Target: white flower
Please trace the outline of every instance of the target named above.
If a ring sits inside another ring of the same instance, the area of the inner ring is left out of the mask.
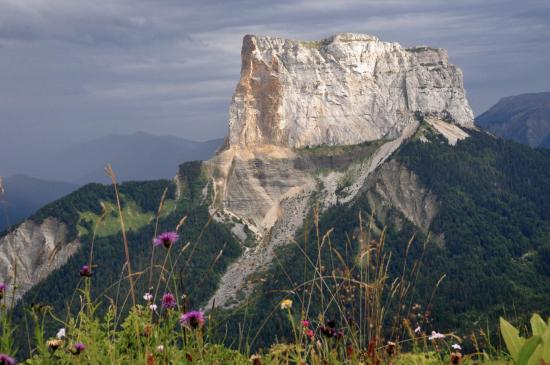
[[[429,336],[429,340],[432,341],[436,339],[441,339],[445,338],[445,335],[435,331],[432,331],[431,336]]]
[[[455,343],[455,345],[454,343],[451,347],[456,350],[460,350],[462,349],[460,345]]]
[[[145,293],[143,297],[143,299],[147,301],[151,301],[153,299],[153,295],[150,293]]]
[[[156,311],[158,307],[157,306],[156,304],[153,304],[149,305],[149,308],[154,311]]]
[[[65,328],[61,328],[57,333],[56,337],[59,339],[61,339],[65,337],[66,337],[66,332]]]
[[[418,334],[421,332],[421,327],[419,326],[415,328],[414,331],[417,335]]]
[[[160,353],[161,353],[165,350],[164,349],[163,345],[159,345],[156,347],[156,351]]]

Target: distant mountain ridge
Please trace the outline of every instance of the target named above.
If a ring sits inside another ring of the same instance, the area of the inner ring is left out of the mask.
[[[24,175],[15,175],[3,179],[3,186],[5,191],[5,195],[1,197],[0,202],[0,231],[4,230],[7,226],[17,223],[33,213],[39,208],[48,203],[64,196],[77,189],[78,185],[70,183],[54,181],[47,181]]]
[[[60,152],[52,152],[46,151],[42,154],[37,156],[31,161],[23,161],[16,167],[0,165],[0,174],[7,176],[18,174],[30,175],[45,180],[65,181],[80,185],[91,182],[104,183],[111,182],[102,169],[107,163],[111,163],[116,173],[119,181],[138,180],[150,180],[162,178],[172,178],[174,174],[174,167],[183,161],[202,160],[210,158],[222,143],[224,139],[216,139],[203,142],[191,141],[180,137],[170,136],[157,136],[142,132],[137,132],[132,134],[124,134],[110,135],[82,143],[78,143]]]
[[[91,182],[110,184],[110,178],[104,173],[104,166],[108,163],[112,164],[119,182],[133,180],[171,179],[175,173],[174,167],[183,161],[202,160],[210,158],[224,141],[220,139],[198,142],[172,136],[155,136],[141,131],[130,135],[111,135],[83,143],[77,144],[59,153],[37,156],[33,164],[22,167],[30,173],[7,176],[3,178],[6,192],[0,203],[0,231],[28,217],[40,207],[64,196],[81,186]],[[5,173],[4,166],[0,166],[0,175]]]
[[[550,148],[550,92],[524,94],[502,98],[498,103],[476,118],[476,123],[480,126],[486,129],[500,137],[535,147]]]

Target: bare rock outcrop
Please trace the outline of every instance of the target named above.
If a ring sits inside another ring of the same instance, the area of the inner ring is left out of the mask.
[[[231,103],[229,121],[229,134],[226,141],[226,147],[246,146],[271,144],[291,148],[318,145],[347,145],[385,138],[396,138],[410,121],[413,113],[418,112],[439,117],[465,127],[473,127],[473,113],[465,97],[462,74],[459,68],[449,63],[446,50],[427,47],[402,48],[398,43],[383,42],[373,36],[358,34],[342,33],[318,42],[304,42],[279,38],[248,35],[243,39],[241,77]]]
[[[0,238],[0,282],[11,284],[8,290],[6,303],[11,304],[13,284],[16,284],[15,300],[19,300],[30,288],[45,278],[54,270],[60,267],[76,252],[80,245],[78,240],[67,242],[67,225],[53,218],[47,218],[40,225],[28,219],[22,223],[14,230]]]
[[[449,63],[446,50],[426,47],[403,48],[399,44],[383,42],[369,35],[342,33],[318,42],[304,42],[278,38],[247,35],[243,39],[241,76],[230,107],[229,130],[224,146],[215,157],[204,164],[212,183],[212,210],[218,219],[236,224],[234,230],[242,240],[244,231],[253,232],[257,247],[245,247],[245,253],[229,267],[208,305],[234,306],[253,289],[252,274],[268,266],[273,258],[276,247],[289,242],[312,205],[314,196],[322,211],[338,203],[350,203],[360,193],[372,188],[378,202],[385,200],[423,230],[427,230],[437,210],[436,198],[422,187],[414,175],[393,165],[383,166],[401,145],[413,136],[422,122],[429,124],[436,132],[444,135],[451,145],[468,136],[464,129],[474,128],[473,115],[466,98],[460,69]],[[327,159],[315,158],[308,152],[316,148],[331,154],[334,149],[362,145],[370,141],[375,147],[338,156],[338,163],[327,166]],[[369,185],[375,172],[381,169],[376,186]]]

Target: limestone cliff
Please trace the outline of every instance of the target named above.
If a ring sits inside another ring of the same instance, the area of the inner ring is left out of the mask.
[[[382,42],[371,35],[339,34],[319,42],[303,42],[271,37],[245,36],[243,41],[241,77],[230,105],[229,132],[224,147],[215,157],[205,163],[207,174],[211,177],[212,209],[217,219],[234,224],[234,232],[242,241],[251,239],[259,243],[254,247],[247,247],[242,257],[230,267],[222,279],[220,286],[208,305],[232,306],[252,290],[251,274],[268,266],[273,258],[275,248],[290,241],[314,202],[323,210],[335,204],[351,202],[358,194],[367,192],[373,204],[389,203],[425,232],[437,211],[436,197],[420,185],[415,176],[402,167],[391,165],[372,176],[405,141],[413,136],[421,122],[447,138],[450,145],[468,136],[467,129],[474,128],[473,115],[466,99],[460,70],[449,63],[446,51],[427,47],[403,48],[399,44]]]
[[[358,34],[342,33],[318,42],[303,42],[278,38],[247,35],[243,39],[241,77],[231,103],[229,121],[229,135],[226,142],[228,147],[272,144],[292,148],[319,145],[347,145],[385,138],[396,138],[410,121],[414,112],[433,115],[465,127],[473,127],[473,114],[466,100],[461,70],[450,64],[445,50],[426,47],[404,48],[398,44],[383,42],[372,36]]]
[[[10,304],[13,291],[13,284],[16,284],[15,300],[19,299],[34,285],[47,277],[51,272],[65,263],[77,250],[80,244],[77,240],[67,243],[67,225],[51,217],[38,224],[30,220],[23,222],[14,230],[3,236],[0,240],[0,281],[9,284],[6,303]]]

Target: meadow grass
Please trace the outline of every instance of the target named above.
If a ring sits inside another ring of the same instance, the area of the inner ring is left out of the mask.
[[[175,268],[186,252],[186,265],[192,261],[194,245],[178,242],[179,232],[185,229],[186,216],[182,218],[172,232],[157,233],[159,219],[173,209],[175,203],[163,195],[156,216],[142,213],[135,204],[128,203],[122,208],[114,172],[108,167],[115,191],[116,203],[103,202],[103,213],[99,215],[82,214],[81,218],[94,224],[93,237],[121,232],[126,258],[120,280],[129,282],[129,290],[122,301],[107,297],[92,297],[94,267],[93,258],[93,238],[88,261],[80,269],[81,281],[75,292],[79,308],[62,319],[47,306],[32,306],[28,313],[34,323],[33,346],[28,359],[18,359],[22,364],[245,364],[380,365],[483,364],[492,365],[513,363],[503,349],[495,349],[489,344],[482,349],[474,338],[472,351],[463,351],[463,338],[454,333],[427,332],[430,308],[413,302],[411,298],[422,264],[422,254],[416,259],[409,258],[414,237],[406,244],[401,273],[393,276],[389,271],[392,255],[386,247],[385,230],[377,230],[373,216],[365,218],[360,214],[358,231],[355,236],[359,249],[351,261],[345,259],[346,254],[335,249],[331,236],[332,230],[320,233],[317,209],[313,214],[316,231],[316,255],[311,255],[294,241],[303,253],[304,270],[314,273],[301,283],[288,289],[286,296],[270,312],[284,313],[289,334],[284,340],[273,338],[273,344],[267,348],[251,350],[254,338],[244,337],[241,332],[228,335],[238,337],[240,351],[227,347],[215,338],[217,308],[189,308],[188,301],[176,277]],[[150,268],[134,273],[130,265],[130,252],[125,232],[147,224],[155,224]],[[0,339],[0,365],[15,363],[18,353],[13,336],[17,324],[11,323],[9,307],[4,303],[6,290],[16,290],[16,282],[0,287],[1,326]],[[46,337],[45,325],[46,319],[52,319],[60,325],[56,336]],[[142,276],[147,278],[149,290],[144,293],[135,293],[135,281]],[[162,249],[161,262],[154,261],[155,253]],[[98,308],[104,304],[109,308],[100,316]],[[433,295],[444,276],[434,284]],[[525,365],[539,365],[545,362],[527,363]],[[268,315],[264,323],[273,320]],[[286,275],[285,268],[281,267],[282,274]],[[211,266],[220,258],[218,254]],[[521,345],[527,342],[519,339]]]

